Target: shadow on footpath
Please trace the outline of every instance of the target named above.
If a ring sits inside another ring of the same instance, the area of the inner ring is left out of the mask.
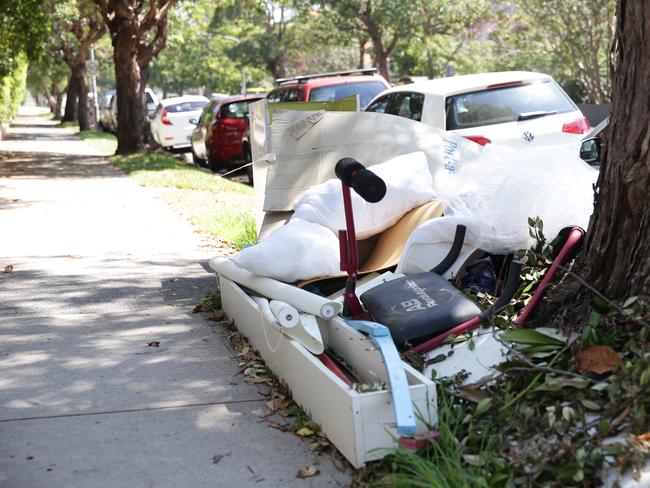
[[[207,262],[178,258],[171,258],[155,260],[137,259],[133,256],[87,257],[56,256],[34,258],[34,265],[45,268],[43,260],[49,261],[56,271],[48,272],[30,265],[30,257],[23,257],[3,264],[15,264],[12,273],[0,273],[0,323],[3,317],[40,313],[60,313],[73,310],[77,313],[96,313],[118,309],[137,309],[163,305],[179,307],[188,314],[205,294],[216,289],[215,275],[209,268]],[[206,273],[200,271],[195,264],[200,265]]]
[[[106,157],[96,156],[76,155],[36,152],[19,152],[1,151],[0,156],[0,178],[25,177],[41,178],[39,177],[54,178],[112,178],[124,175],[108,163]]]

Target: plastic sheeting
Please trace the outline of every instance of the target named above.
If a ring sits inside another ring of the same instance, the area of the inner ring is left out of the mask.
[[[445,217],[429,221],[414,231],[408,241],[397,271],[408,272],[410,256],[416,246],[452,242],[456,225],[462,223],[468,227],[465,244],[494,253],[504,253],[520,249],[528,249],[535,243],[529,234],[528,217],[540,217],[543,223],[543,231],[549,240],[554,238],[562,228],[572,226],[587,228],[593,208],[593,188],[599,172],[578,158],[578,149],[576,145],[542,147],[523,150],[514,150],[508,147],[487,145],[484,149],[480,160],[460,165],[456,173],[434,182],[437,194],[445,203]]]

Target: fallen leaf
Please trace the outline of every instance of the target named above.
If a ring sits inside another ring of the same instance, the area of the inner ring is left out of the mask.
[[[458,391],[457,396],[465,400],[472,401],[470,402],[478,403],[485,399],[490,397],[488,392],[479,388],[460,388]]]
[[[280,398],[276,398],[266,402],[266,405],[269,411],[272,413],[283,408],[283,402]]]
[[[3,273],[9,273],[13,272],[13,265],[7,265],[4,269]]]
[[[287,424],[281,424],[276,422],[270,421],[269,422],[269,426],[276,429],[286,432],[288,429],[289,428]]]
[[[297,475],[298,478],[303,479],[315,476],[319,474],[321,472],[314,466],[308,466],[298,470]]]
[[[348,465],[345,459],[337,453],[335,453],[332,458],[332,460],[336,468],[341,472],[346,472],[348,469]]]
[[[224,455],[220,454],[216,455],[214,455],[212,459],[214,465],[218,463],[223,459]]]
[[[198,305],[197,305],[193,308],[192,313],[196,313],[203,312],[205,311],[203,306],[204,305],[200,304]]]
[[[215,310],[213,313],[213,317],[216,319],[222,319],[225,315],[224,311],[220,309],[219,310]]]
[[[244,382],[251,384],[256,384],[265,383],[271,385],[272,385],[272,381],[270,378],[258,377],[246,377]]]
[[[598,374],[604,374],[611,373],[616,366],[622,362],[620,355],[609,346],[596,345],[588,348],[580,352],[577,356],[578,364],[577,368],[580,373],[585,374],[593,373]]]
[[[160,341],[153,341],[148,343],[148,347],[160,347]]]
[[[565,345],[566,341],[560,339],[555,335],[550,335],[550,333],[544,333],[538,330],[517,328],[518,329],[512,329],[501,334],[500,338],[503,340],[516,343],[528,345],[536,345],[561,346]]]
[[[311,429],[307,427],[302,427],[296,431],[296,434],[303,437],[312,436],[314,433],[315,432]]]
[[[636,436],[637,439],[642,440],[650,440],[650,432],[646,432],[646,433]]]

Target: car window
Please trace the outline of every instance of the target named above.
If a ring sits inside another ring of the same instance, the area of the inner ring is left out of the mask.
[[[299,90],[296,88],[280,88],[274,90],[270,92],[267,98],[269,103],[288,102],[300,101],[299,94]]]
[[[390,103],[393,97],[393,94],[389,94],[381,97],[368,106],[365,111],[371,112],[384,113],[386,112]]]
[[[421,121],[422,112],[424,101],[424,95],[416,92],[395,92],[386,95],[377,100],[367,107],[366,111],[385,113],[400,116],[414,120]]]
[[[223,118],[238,119],[245,119],[248,115],[248,109],[249,101],[241,101],[239,102],[234,102],[226,105],[222,107],[221,111],[221,115]]]
[[[446,99],[446,129],[451,130],[505,123],[520,120],[528,114],[549,114],[570,112],[577,109],[555,82],[547,80],[540,82],[485,90],[452,96]]]
[[[204,125],[210,122],[214,113],[215,106],[217,105],[217,100],[212,100],[205,106],[199,120],[198,125]]]
[[[146,92],[145,93],[146,99],[146,103],[149,104],[154,103],[154,101],[150,93]]]
[[[176,113],[192,111],[201,110],[207,105],[207,101],[200,100],[198,101],[192,101],[184,102],[167,106],[166,109],[168,113]]]
[[[379,81],[367,81],[363,82],[345,83],[312,88],[309,95],[309,101],[333,101],[359,94],[360,99],[360,107],[363,108],[377,95],[386,89],[385,85]]]

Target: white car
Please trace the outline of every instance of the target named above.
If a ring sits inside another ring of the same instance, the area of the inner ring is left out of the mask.
[[[475,74],[428,80],[395,87],[387,90],[375,97],[365,110],[407,117],[441,129],[452,131],[482,145],[489,143],[505,144],[511,146],[542,145],[579,143],[585,133],[591,129],[589,122],[558,84],[547,74],[513,71]]]
[[[207,97],[188,95],[179,97],[165,99],[160,102],[152,117],[151,124],[151,130],[154,140],[164,148],[169,149],[174,149],[189,148],[191,145],[191,135],[204,108],[209,101]]]

